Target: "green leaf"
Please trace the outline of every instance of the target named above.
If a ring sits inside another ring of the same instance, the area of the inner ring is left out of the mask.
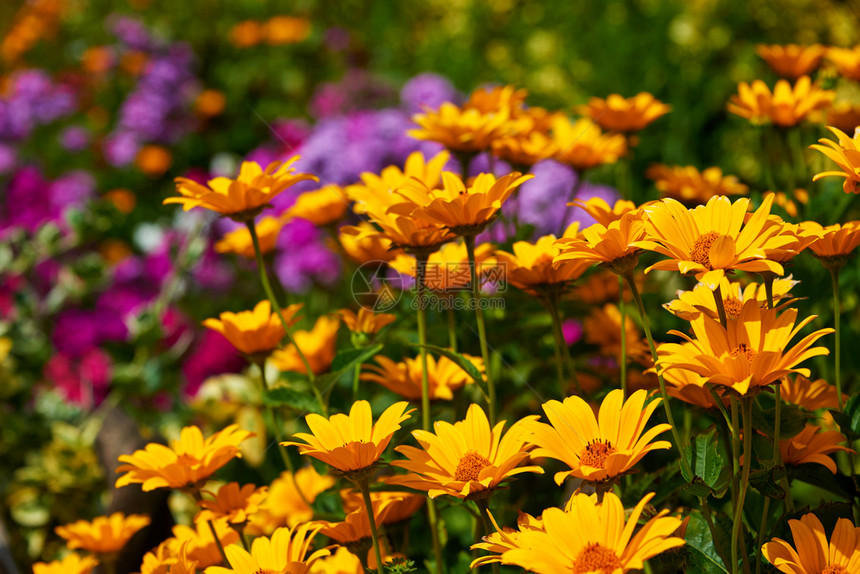
[[[276,387],[265,392],[263,396],[263,402],[267,405],[277,407],[287,406],[297,411],[307,413],[320,413],[318,403],[314,396],[308,392],[303,392],[293,388],[287,387]]]
[[[780,482],[786,474],[785,467],[772,467],[766,469],[751,471],[749,477],[750,485],[763,495],[775,499],[784,499],[786,494]]]
[[[790,480],[797,480],[820,488],[850,500],[857,494],[856,485],[852,479],[841,474],[832,474],[827,468],[822,465],[813,463],[814,464],[790,465],[786,467],[787,474]]]
[[[339,352],[335,357],[332,363],[329,373],[317,377],[316,382],[317,387],[322,391],[339,380],[346,372],[351,371],[355,366],[365,362],[377,354],[382,350],[383,345],[379,344],[362,349],[351,349]]]
[[[808,418],[807,413],[798,406],[784,403],[781,407],[780,418],[780,438],[782,439],[794,437],[803,430]],[[770,408],[762,409],[756,404],[753,411],[753,424],[755,429],[764,433],[769,437],[773,437],[774,433],[774,422],[775,408]]]
[[[479,387],[483,389],[484,378],[476,366],[465,356],[450,349],[433,345],[424,345],[423,347],[428,350],[439,354],[454,362],[470,376]],[[484,368],[489,368],[486,364]],[[420,347],[422,345],[414,345]]]
[[[839,426],[842,433],[850,440],[855,440],[860,438],[860,394],[854,394],[844,406],[844,412],[840,412],[836,410],[829,411]]]
[[[687,526],[685,538],[686,542],[685,548],[688,560],[684,572],[695,572],[701,574],[728,574],[728,570],[725,566],[723,560],[716,550],[711,533],[705,520],[699,511],[693,511],[690,515],[690,520]]]
[[[694,475],[689,476],[682,465],[682,475],[689,484],[689,490],[698,496],[706,496],[710,494],[720,497],[724,494],[729,482],[729,472],[725,460],[719,453],[715,428],[710,433],[697,435],[684,450],[684,455]]]

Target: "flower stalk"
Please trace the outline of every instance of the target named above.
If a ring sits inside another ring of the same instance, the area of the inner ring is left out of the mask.
[[[477,279],[475,251],[475,245],[476,239],[474,235],[468,235],[464,237],[469,261],[472,301],[475,308],[482,358],[486,367],[485,374],[487,380],[489,421],[491,425],[495,425],[496,419],[496,390],[491,372],[489,350],[487,340],[485,323],[481,300],[480,285]]]

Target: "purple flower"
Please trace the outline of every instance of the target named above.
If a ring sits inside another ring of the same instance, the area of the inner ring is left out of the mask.
[[[422,112],[426,106],[437,108],[444,102],[458,102],[460,98],[459,94],[448,79],[434,73],[423,73],[412,78],[404,85],[400,93],[401,100],[410,113]]]
[[[583,330],[581,322],[574,319],[570,319],[563,321],[562,326],[563,337],[567,345],[570,346],[574,344],[582,338]]]
[[[110,164],[115,167],[123,167],[131,163],[135,158],[141,146],[139,140],[133,133],[124,131],[115,131],[105,139],[104,148],[104,153],[105,157]]]
[[[64,174],[58,179],[51,183],[48,191],[52,207],[56,213],[62,213],[65,209],[83,206],[88,199],[94,195],[95,187],[95,179],[90,173],[82,170],[74,170]]]
[[[17,72],[10,77],[10,87],[0,99],[0,140],[16,141],[26,138],[36,126],[47,124],[74,112],[76,105],[73,91],[67,86],[54,83],[49,75],[42,70],[31,69]]]
[[[238,372],[245,366],[246,362],[236,351],[226,338],[218,332],[206,329],[202,333],[192,352],[183,365],[182,371],[186,381],[183,393],[186,397],[192,398],[196,395],[204,381],[209,377],[221,374]]]
[[[324,239],[320,231],[312,224],[304,220],[294,220],[284,227],[278,239],[280,249],[275,261],[275,271],[284,287],[290,292],[305,292],[315,284],[330,285],[338,278],[340,271],[340,259],[324,245]]]
[[[0,175],[7,173],[15,167],[17,159],[15,150],[12,146],[0,144]]]
[[[60,133],[58,138],[61,146],[67,151],[74,152],[84,150],[89,144],[91,139],[89,131],[85,128],[78,126],[69,126]]]
[[[34,166],[24,166],[12,174],[6,192],[6,198],[3,211],[4,215],[0,228],[4,230],[13,227],[22,227],[31,232],[35,232],[42,223],[52,218],[54,214],[51,210],[51,203],[47,192],[49,183],[42,175],[39,169]]]
[[[146,51],[150,49],[152,45],[152,39],[144,24],[137,19],[125,16],[110,16],[108,20],[109,29],[121,42],[133,50]]]

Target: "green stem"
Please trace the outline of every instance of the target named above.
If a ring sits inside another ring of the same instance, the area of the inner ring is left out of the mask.
[[[837,392],[837,397],[839,410],[843,411],[844,407],[842,394],[841,373],[841,364],[840,309],[840,300],[839,279],[840,267],[830,265],[828,269],[831,275],[833,292],[833,307],[835,335],[835,381]]]
[[[741,529],[743,521],[743,511],[752,460],[751,442],[752,438],[752,398],[747,397],[742,399],[743,403],[743,453],[744,459],[743,474],[738,485],[738,493],[733,520],[731,553],[732,573],[738,574],[738,556],[739,544],[742,534]],[[736,431],[733,435],[733,469],[738,469],[740,464],[740,452],[739,438]],[[739,399],[733,398],[732,403],[733,418],[737,419],[737,403]]]
[[[224,563],[227,567],[232,569],[232,566],[226,554],[223,546],[218,536],[212,520],[208,518],[207,523],[210,531],[215,541],[217,547],[224,561]]]
[[[457,344],[456,321],[456,314],[451,305],[447,310],[447,325],[448,331],[449,347],[453,352],[457,352]]]
[[[619,359],[621,386],[624,399],[628,398],[627,379],[627,345],[626,322],[626,312],[623,298],[624,288],[623,278],[619,276],[619,306],[621,330],[620,329],[621,345],[621,351]]]
[[[482,356],[485,367],[485,373],[487,381],[489,420],[491,426],[495,426],[496,418],[496,390],[491,372],[490,357],[483,311],[481,304],[480,284],[477,279],[475,253],[475,236],[464,236],[468,256],[470,271],[472,302],[475,309]]]
[[[494,531],[492,528],[487,516],[489,511],[488,499],[480,499],[475,501],[476,505],[478,508],[478,515],[482,528],[484,531],[485,536],[490,536]],[[498,562],[494,562],[492,565],[493,574],[499,574],[500,570],[500,566]]]
[[[273,292],[264,263],[254,220],[251,220],[246,223],[252,240],[261,282],[265,292],[283,327],[287,338],[294,347],[305,367],[312,391],[319,403],[323,415],[327,416],[328,409],[322,396],[316,387],[315,380],[315,376],[309,362],[293,337],[289,325],[284,317],[280,306]]]
[[[556,293],[548,294],[546,303],[551,320],[553,328],[555,344],[557,349],[557,356],[563,360],[572,379],[575,389],[578,394],[583,395],[583,390],[580,384],[575,366],[568,347],[564,338],[559,305],[559,295]],[[565,396],[565,391],[562,379],[560,379],[559,383],[562,396]],[[561,362],[559,362],[559,368],[561,368]]]
[[[361,368],[362,364],[358,364],[354,367],[353,374],[353,402],[358,400],[359,387]]]
[[[761,550],[764,542],[764,534],[767,527],[769,513],[770,497],[765,497],[761,521],[756,540],[756,549],[758,556],[756,563],[756,574],[760,574],[762,562]]]
[[[377,566],[377,572],[384,572],[384,565],[380,550],[378,535],[370,493],[368,482],[366,478],[358,481],[357,484],[362,494],[369,522]]]

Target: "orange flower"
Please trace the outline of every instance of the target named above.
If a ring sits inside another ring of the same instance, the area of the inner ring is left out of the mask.
[[[826,467],[831,473],[835,474],[837,470],[835,462],[827,455],[838,451],[853,452],[852,450],[839,444],[846,441],[844,436],[837,431],[823,431],[819,426],[806,425],[804,429],[793,438],[780,440],[780,450],[782,461],[786,464],[796,465],[812,463],[820,464]]]
[[[204,89],[196,98],[194,104],[195,111],[200,115],[206,117],[212,117],[222,114],[226,106],[226,96],[221,92],[214,89]]]
[[[706,385],[708,380],[694,372],[682,369],[674,369],[663,372],[663,376],[666,384],[666,390],[669,395],[685,402],[699,407],[708,409],[718,407]],[[724,405],[729,404],[730,398],[723,393],[722,396],[716,391]],[[684,347],[690,343],[682,343]]]
[[[91,521],[80,520],[70,524],[56,527],[55,531],[59,536],[67,541],[67,546],[71,549],[83,549],[94,554],[109,554],[119,552],[131,538],[137,532],[151,523],[148,516],[132,514],[127,516],[120,511],[107,516],[100,516]]]
[[[813,181],[829,176],[844,177],[843,190],[847,193],[860,194],[860,149],[858,145],[860,141],[860,134],[855,131],[853,138],[836,128],[828,126],[827,128],[838,138],[838,143],[832,141],[825,138],[819,139],[820,146],[814,144],[808,147],[819,151],[837,164],[842,171],[827,171],[818,173],[813,177]]]
[[[367,511],[362,503],[361,507],[347,514],[344,521],[338,522],[321,521],[316,524],[322,526],[320,533],[344,545],[348,546],[361,540],[371,538],[371,531]],[[375,524],[384,524],[392,507],[398,499],[379,499],[371,501]]]
[[[136,205],[136,197],[134,193],[127,189],[119,188],[107,192],[103,197],[107,201],[111,203],[120,213],[127,214],[131,213],[134,209]]]
[[[212,531],[213,528],[222,546],[226,548],[240,541],[238,531],[230,527],[226,518],[217,519],[212,521],[212,528],[204,517],[197,515],[193,527],[180,524],[173,527],[173,537],[164,542],[167,546],[168,552],[175,556],[179,556],[184,549],[188,559],[197,562],[199,568],[205,568],[222,563],[223,559]]]
[[[372,504],[378,501],[387,503],[388,511],[384,519],[384,524],[395,524],[410,519],[424,503],[426,496],[419,494],[412,494],[396,491],[372,491],[370,495]],[[353,489],[342,489],[340,493],[343,504],[344,511],[348,514],[358,511],[365,512],[363,496],[359,490]]]
[[[359,334],[371,335],[376,333],[386,326],[392,323],[397,319],[396,315],[383,313],[376,313],[362,306],[357,313],[347,309],[342,309],[337,312],[344,323],[351,332]]]
[[[611,222],[607,226],[597,223],[585,229],[580,238],[561,238],[555,243],[560,252],[553,260],[554,266],[561,269],[569,265],[577,266],[599,264],[610,269],[619,274],[630,273],[637,263],[641,250],[640,246],[645,237],[645,224],[643,211],[626,212],[621,218]]]
[[[355,201],[354,210],[357,214],[368,214],[373,219],[383,216],[391,205],[402,201],[402,197],[394,192],[415,178],[431,189],[437,188],[440,184],[442,171],[451,156],[448,152],[444,151],[426,160],[421,152],[413,152],[407,157],[403,170],[396,166],[389,166],[383,169],[379,175],[365,171],[361,175],[362,184],[348,186],[344,190],[350,200]]]
[[[476,108],[461,108],[450,102],[443,102],[437,110],[427,109],[424,114],[416,114],[411,118],[420,128],[407,131],[408,135],[416,139],[438,142],[453,152],[473,154],[489,149],[493,141],[513,133],[514,127],[510,120],[509,110],[503,108],[496,111],[486,113]]]
[[[302,193],[290,209],[284,215],[290,218],[302,218],[318,226],[332,225],[344,217],[349,203],[344,191],[337,185],[328,185],[320,189]]]
[[[809,378],[796,374],[794,378],[788,377],[781,383],[781,398],[786,402],[797,405],[809,411],[814,411],[820,409],[837,409],[839,405],[836,386],[828,384],[824,379],[818,379],[812,382]]]
[[[286,16],[282,15],[270,18],[264,25],[264,32],[267,44],[275,46],[286,45],[300,42],[304,40],[309,36],[311,28],[311,22],[305,18]]]
[[[344,473],[352,473],[366,469],[374,465],[387,447],[395,431],[400,428],[400,423],[409,418],[414,409],[407,411],[408,403],[404,401],[393,404],[383,412],[376,424],[372,424],[372,415],[369,403],[362,400],[354,402],[348,415],[336,414],[327,419],[314,413],[307,415],[305,419],[312,434],[298,433],[293,436],[306,442],[282,442],[283,446],[298,446],[300,454],[311,456]]]
[[[252,484],[247,484],[241,487],[236,481],[222,485],[216,494],[211,493],[214,499],[204,499],[200,501],[200,506],[208,512],[206,519],[226,518],[230,524],[245,524],[254,513],[258,512],[266,499],[268,492],[268,486],[258,488]]]
[[[554,258],[558,253],[558,241],[554,235],[547,235],[539,238],[536,242],[520,241],[514,243],[512,247],[513,253],[500,251],[496,254],[500,262],[504,264],[508,282],[516,287],[536,296],[548,291],[558,291],[577,279],[590,267],[591,263],[586,261],[578,264],[571,264],[555,267]],[[576,225],[564,235],[576,236]]]
[[[426,491],[432,499],[445,494],[464,499],[485,498],[506,479],[525,472],[543,473],[543,469],[538,466],[518,466],[529,458],[527,442],[527,424],[536,420],[538,416],[528,416],[514,423],[506,433],[502,432],[507,421],[498,422],[492,429],[484,412],[478,405],[472,404],[468,409],[465,420],[452,424],[442,421],[435,422],[434,427],[435,434],[424,430],[416,430],[412,432],[422,449],[404,445],[398,446],[395,450],[407,457],[407,460],[395,460],[392,465],[411,471],[408,475],[391,477],[388,483]]]
[[[91,556],[81,556],[75,553],[67,554],[62,560],[56,560],[50,563],[38,562],[33,565],[33,574],[90,574],[95,567],[99,564],[98,560]]]
[[[263,27],[259,22],[251,20],[246,20],[237,24],[231,29],[230,36],[231,43],[238,48],[246,48],[254,46],[260,43],[263,38]]]
[[[718,312],[713,290],[707,285],[699,282],[693,290],[687,291],[680,291],[676,293],[677,299],[663,305],[666,310],[686,321],[692,321],[703,313],[712,318],[718,319]],[[755,300],[762,306],[767,306],[766,290],[764,284],[752,283],[743,288],[739,282],[730,282],[726,276],[720,280],[720,290],[723,300],[723,304],[727,317],[735,319],[739,316],[743,305],[746,301]],[[799,283],[790,277],[777,279],[773,283],[773,296],[775,304],[781,299],[790,297],[790,290]]]
[[[250,221],[266,208],[272,199],[293,185],[302,181],[319,181],[316,176],[304,173],[295,174],[295,168],[290,167],[300,156],[295,156],[286,162],[271,162],[264,171],[256,162],[243,162],[238,177],[234,180],[224,177],[218,177],[209,181],[207,187],[186,178],[176,178],[177,190],[182,197],[171,197],[164,200],[163,204],[180,203],[186,211],[196,207],[201,207],[212,210],[241,222]]]
[[[826,57],[830,61],[835,65],[840,75],[845,78],[851,80],[856,81],[860,80],[860,44],[852,48],[847,48],[831,47],[827,48]]]
[[[856,127],[860,126],[860,105],[851,102],[843,101],[837,101],[827,110],[827,114],[825,122],[827,126],[832,126],[846,133],[853,133]]]
[[[441,245],[455,239],[455,235],[441,224],[433,223],[408,216],[403,216],[395,214],[385,214],[383,215],[375,215],[373,221],[382,229],[380,237],[389,241],[392,248],[398,248],[412,255],[428,256],[438,249]]]
[[[724,175],[719,167],[710,167],[700,172],[695,166],[672,166],[657,164],[648,168],[645,175],[655,181],[655,186],[661,193],[662,198],[671,197],[687,205],[694,205],[706,203],[710,198],[716,195],[745,195],[748,191],[748,187],[738,181],[737,177]]]
[[[528,93],[526,89],[518,89],[511,85],[504,86],[484,87],[474,90],[464,105],[464,109],[475,109],[485,114],[503,112],[512,117],[516,117],[525,113],[525,100]]]
[[[573,122],[565,115],[559,114],[552,120],[552,136],[557,151],[553,157],[558,161],[568,165],[580,172],[605,164],[614,164],[627,153],[627,143],[625,137],[620,134],[604,134],[595,122],[586,118],[579,119]]]
[[[148,443],[143,450],[137,450],[131,455],[120,455],[119,461],[125,463],[117,468],[115,472],[126,472],[116,482],[116,487],[139,483],[145,492],[164,487],[179,489],[188,487],[197,489],[217,470],[234,458],[241,455],[238,445],[255,434],[239,429],[238,425],[230,425],[204,440],[201,430],[195,426],[183,427],[179,439],[171,441],[170,447],[155,443]]]
[[[577,199],[567,205],[577,206],[582,209],[604,227],[608,227],[613,221],[620,220],[624,214],[637,211],[637,207],[632,201],[620,199],[618,199],[612,207],[604,200],[598,197],[594,197],[584,201]]]
[[[817,69],[827,50],[826,47],[818,44],[806,45],[789,44],[785,45],[768,45],[760,44],[755,47],[758,55],[765,60],[774,72],[783,77],[793,79],[810,74]]]
[[[161,176],[169,169],[173,162],[172,155],[169,150],[161,146],[151,145],[145,145],[139,151],[135,160],[138,168],[146,175],[153,178]]]
[[[766,83],[756,79],[751,85],[741,81],[738,86],[738,94],[731,96],[727,109],[731,113],[747,119],[755,125],[771,123],[783,128],[795,126],[808,117],[810,113],[828,107],[835,98],[835,91],[823,90],[811,82],[809,76],[802,76],[793,87],[785,80],[778,80],[772,94]]]
[[[788,521],[796,547],[781,539],[775,538],[761,547],[765,558],[781,572],[788,574],[849,574],[860,571],[860,528],[855,527],[850,520],[843,518],[838,519],[829,543],[823,526],[818,518],[810,512],[797,520],[792,519]]]
[[[802,228],[815,232],[819,237],[809,245],[809,249],[826,265],[837,265],[844,264],[852,253],[860,244],[860,221],[849,222],[842,225],[838,224],[824,227],[812,220],[801,224]]]
[[[338,238],[345,253],[352,259],[360,264],[372,262],[387,262],[394,258],[400,251],[392,248],[392,241],[368,222],[362,222],[355,226],[344,226],[340,228]]]
[[[467,290],[471,282],[470,267],[465,244],[461,242],[453,242],[444,245],[429,256],[425,266],[424,281],[426,288],[439,293]],[[497,261],[493,256],[494,247],[487,242],[477,246],[475,250],[476,276],[479,282],[485,277],[493,275],[498,269]],[[417,271],[417,261],[415,257],[403,254],[399,255],[390,262],[391,267],[401,273],[415,278]]]
[[[361,380],[378,383],[408,400],[416,400],[422,398],[422,383],[423,369],[420,357],[414,358],[405,358],[403,362],[397,363],[383,356],[375,356],[378,365],[366,364],[361,375]],[[429,394],[430,400],[453,400],[453,392],[474,381],[458,364],[443,356],[437,360],[429,354],[427,360]],[[485,371],[482,358],[465,355],[480,372]]]
[[[521,129],[516,134],[492,141],[492,151],[494,156],[519,168],[526,169],[543,160],[553,157],[557,152],[557,145],[551,136],[546,132],[535,128],[533,122],[529,122],[530,126],[528,129]]]
[[[270,485],[267,497],[259,512],[253,515],[247,529],[248,533],[257,535],[262,534],[271,534],[277,527],[286,526],[292,528],[299,524],[310,521],[313,517],[314,511],[308,503],[313,503],[319,494],[335,485],[335,478],[328,475],[321,475],[311,466],[306,466],[296,471],[295,480],[289,471],[282,472]],[[307,502],[302,497],[296,489],[297,484]]]
[[[220,314],[219,319],[209,318],[202,322],[204,326],[220,333],[240,352],[251,358],[265,357],[278,347],[285,334],[285,330],[277,314],[272,313],[271,304],[267,299],[258,303],[252,311],[243,311],[238,313],[226,312]],[[294,324],[298,320],[296,316],[303,304],[293,304],[283,310],[282,314],[288,325]]]
[[[621,314],[619,308],[614,303],[607,303],[601,308],[593,308],[583,323],[586,342],[599,347],[599,351],[602,355],[614,357],[620,360],[621,356]],[[628,358],[647,364],[651,362],[649,347],[643,338],[632,317],[628,313],[625,317],[626,350]]]
[[[530,421],[529,430],[533,433],[530,441],[538,447],[531,453],[533,457],[547,457],[562,461],[569,466],[570,470],[556,472],[555,482],[560,485],[568,475],[594,482],[613,480],[618,476],[627,472],[649,452],[659,449],[668,449],[672,445],[666,441],[651,442],[656,436],[672,428],[667,424],[658,424],[643,434],[647,421],[662,400],[658,398],[645,405],[647,394],[645,390],[635,391],[625,402],[621,389],[614,389],[604,398],[597,418],[589,404],[577,396],[568,397],[562,402],[553,400],[543,404],[543,409],[551,424]]]
[[[250,233],[247,227],[239,227],[234,230],[226,233],[214,246],[215,251],[219,253],[232,253],[250,259],[255,259],[256,255]],[[278,237],[285,223],[284,218],[267,216],[256,222],[256,229],[260,250],[263,255],[273,252],[276,247]]]
[[[625,98],[617,94],[612,94],[604,99],[594,97],[590,99],[588,104],[580,107],[580,111],[591,118],[604,129],[626,133],[640,131],[657,119],[671,111],[671,107],[657,100],[651,93],[642,92],[631,98]]]
[[[336,550],[329,556],[323,558],[315,562],[311,569],[311,574],[365,574],[365,570],[361,563],[360,559],[343,546],[338,546]]]
[[[296,344],[308,362],[314,374],[318,375],[328,370],[336,354],[337,335],[340,324],[340,319],[327,316],[320,316],[311,331],[298,330],[293,333],[292,337],[295,343],[291,343],[284,348],[274,351],[271,356],[272,361],[280,371],[306,373],[307,369],[296,348]]]
[[[784,222],[780,217],[771,214],[769,217],[774,225],[781,227],[778,238],[782,244],[778,247],[766,247],[764,251],[767,259],[782,264],[787,263],[807,248],[820,237],[820,233],[818,229],[802,226],[798,224]],[[775,203],[779,198],[779,194],[776,194]]]
[[[816,340],[827,334],[832,333],[834,329],[821,329],[806,336],[793,347],[788,344],[800,330],[817,317],[811,316],[797,324],[797,309],[788,309],[778,315],[778,309],[763,309],[757,300],[748,300],[743,305],[736,319],[728,319],[726,329],[716,320],[704,314],[690,322],[694,337],[675,331],[669,331],[683,338],[692,345],[663,344],[658,347],[660,373],[673,369],[685,369],[698,374],[716,385],[728,387],[742,395],[747,395],[775,382],[791,372],[809,376],[809,370],[796,365],[815,356],[830,354],[826,347],[812,347]]]
[[[237,545],[226,546],[225,551],[231,568],[214,566],[206,569],[207,574],[309,574],[314,563],[330,554],[330,549],[317,550],[309,555],[313,539],[321,529],[321,525],[305,524],[292,529],[280,528],[274,532],[271,538],[259,537],[254,540],[250,552]]]

